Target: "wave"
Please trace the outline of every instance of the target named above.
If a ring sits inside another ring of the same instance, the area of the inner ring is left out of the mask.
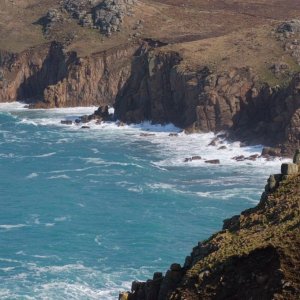
[[[40,158],[49,157],[54,155],[57,153],[55,152],[50,152],[52,153],[47,153],[39,155],[33,156],[31,157]]]
[[[69,216],[61,216],[63,217],[58,217],[54,218],[54,221],[59,222],[70,221],[71,219],[71,217]]]
[[[47,177],[49,178],[47,179],[70,179],[70,177],[68,175],[64,174],[60,175]]]
[[[0,225],[0,229],[7,230],[7,231],[10,230],[21,228],[29,226],[26,224],[2,224],[4,225]]]

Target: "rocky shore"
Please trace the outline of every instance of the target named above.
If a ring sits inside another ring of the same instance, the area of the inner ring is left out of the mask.
[[[300,282],[298,276],[300,269],[300,179],[300,151],[296,150],[293,163],[282,165],[281,174],[271,175],[266,186],[259,203],[255,208],[249,209],[236,216],[224,221],[223,229],[204,242],[200,242],[193,249],[190,255],[186,257],[184,265],[173,263],[165,275],[156,272],[153,277],[146,282],[133,282],[131,291],[120,294],[119,300],[196,299],[298,299],[300,292]]]
[[[247,66],[235,67],[229,66],[222,70],[216,70],[211,64],[201,64],[192,68],[186,66],[186,57],[179,51],[170,50],[168,44],[150,39],[136,41],[83,57],[78,56],[77,51],[67,51],[67,46],[61,42],[53,42],[29,49],[17,54],[4,51],[0,51],[0,101],[12,101],[21,100],[31,103],[31,108],[45,108],[95,105],[102,106],[115,106],[115,117],[125,123],[139,123],[145,121],[162,124],[172,123],[189,133],[198,132],[212,132],[228,131],[229,138],[252,144],[263,144],[270,147],[268,154],[290,156],[300,145],[300,72],[296,71],[300,62],[300,40],[299,21],[295,21],[280,23],[274,30],[272,39],[282,47],[285,55],[294,59],[293,66],[279,62],[270,66],[269,75],[280,84],[275,85],[263,80],[257,70]],[[51,11],[47,18],[53,17],[59,21],[60,17]],[[73,5],[68,2],[70,12]],[[82,4],[76,3],[77,9]]]

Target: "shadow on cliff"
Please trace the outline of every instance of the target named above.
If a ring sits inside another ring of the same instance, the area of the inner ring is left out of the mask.
[[[247,255],[241,256],[233,256],[229,258],[223,263],[216,267],[217,271],[206,277],[204,277],[197,289],[201,291],[199,296],[208,297],[212,297],[209,299],[272,299],[275,293],[280,291],[282,287],[281,281],[283,277],[279,271],[280,267],[280,255],[277,249],[272,246],[266,246],[268,247],[255,249]],[[209,290],[211,286],[214,286],[214,291]]]
[[[161,53],[158,48],[165,46],[166,44],[159,41],[145,40],[145,43],[136,52],[132,60],[130,77],[124,85],[119,91],[116,97],[115,106],[115,115],[117,119],[127,123],[140,123],[144,121],[150,121],[155,124],[162,124],[173,123],[176,125],[182,125],[182,112],[184,108],[182,102],[176,100],[174,96],[174,90],[172,86],[173,69],[179,64],[182,59],[180,55],[176,52]]]
[[[21,100],[29,103],[34,103],[43,100],[43,94],[46,87],[56,84],[67,76],[69,61],[73,61],[77,58],[75,53],[68,54],[68,56],[64,53],[62,44],[56,42],[52,42],[49,48],[48,54],[44,60],[43,59],[42,65],[34,64],[34,58],[29,63],[28,67],[30,73],[28,77],[25,77],[24,81],[20,85],[17,90],[17,100]],[[36,58],[38,62],[39,58]]]

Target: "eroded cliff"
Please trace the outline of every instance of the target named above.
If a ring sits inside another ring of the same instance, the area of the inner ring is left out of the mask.
[[[199,60],[195,61],[195,51],[188,55],[183,51],[174,51],[167,47],[151,50],[137,57],[133,64],[131,76],[116,97],[116,117],[124,122],[131,123],[137,123],[147,120],[162,124],[170,122],[184,129],[188,132],[229,131],[230,137],[251,143],[268,145],[276,148],[275,152],[290,156],[300,145],[300,73],[299,62],[291,61],[290,56],[300,60],[297,54],[300,47],[298,42],[292,41],[295,45],[291,47],[290,38],[285,38],[280,35],[274,37],[264,36],[271,42],[282,37],[283,41],[274,42],[283,49],[271,58],[268,66],[262,67],[262,62],[253,61],[253,58],[242,61],[246,48],[242,51],[238,48],[240,60],[231,62],[219,57],[215,57],[211,48],[219,46],[220,40],[208,48],[211,54],[208,58],[199,56]],[[249,40],[249,47],[261,40],[258,36]],[[259,48],[265,58],[268,54],[269,48]],[[193,57],[194,66],[189,61],[189,55]],[[219,59],[217,64],[210,61]],[[228,41],[222,44],[222,50]],[[231,48],[232,53],[237,49]],[[250,34],[246,31],[244,35]]]
[[[120,299],[125,300],[188,299],[299,299],[300,287],[299,273],[300,269],[300,169],[300,150],[294,157],[295,164],[282,164],[282,174],[271,175],[258,205],[254,208],[244,211],[240,215],[224,221],[223,230],[215,234],[206,241],[199,243],[186,258],[183,268],[178,264],[173,264],[164,276],[160,273],[155,273],[153,279],[143,282],[133,282],[131,292],[121,294]]]
[[[57,107],[80,106],[113,104],[116,94],[122,87],[128,78],[131,72],[131,60],[139,45],[137,44],[125,45],[100,52],[87,57],[78,57],[76,52],[67,52],[64,48],[62,44],[55,42],[30,49],[17,54],[2,52],[0,57],[1,65],[0,72],[1,76],[0,81],[0,101],[25,101],[34,105],[32,107],[42,107],[46,108]]]

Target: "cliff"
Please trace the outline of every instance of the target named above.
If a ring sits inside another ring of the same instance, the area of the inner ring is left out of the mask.
[[[229,131],[232,138],[256,144],[260,143],[277,148],[273,152],[284,155],[291,155],[300,145],[300,66],[299,41],[293,40],[294,46],[291,47],[291,40],[297,37],[296,33],[289,37],[278,32],[271,35],[271,30],[253,36],[244,44],[237,47],[228,46],[233,36],[212,40],[209,47],[203,42],[186,43],[185,51],[174,51],[174,47],[167,46],[157,49],[153,49],[136,58],[133,64],[131,76],[116,97],[116,117],[124,122],[131,123],[138,123],[149,119],[154,123],[173,123],[189,132]],[[258,50],[261,56],[254,60],[253,54],[245,58],[245,54],[253,44],[257,44],[262,40],[269,43],[270,48],[259,46]],[[205,47],[209,54],[205,58],[199,54],[195,55],[195,49]],[[261,59],[266,59],[270,50],[278,49],[278,53],[271,56],[267,66]],[[225,59],[214,50],[218,47],[231,55]],[[240,33],[241,38],[251,34],[247,31]],[[291,56],[298,60],[297,63],[290,60]],[[231,56],[237,50],[236,57]]]
[[[18,54],[3,52],[0,55],[1,68],[0,89],[0,101],[14,101],[19,100],[34,104],[33,107],[42,107],[46,108],[57,107],[100,105],[113,104],[116,95],[128,78],[131,71],[131,59],[135,52],[139,46],[137,44],[125,45],[100,52],[87,57],[78,57],[76,52],[67,52],[61,43],[55,42],[48,44],[26,50]]]
[[[183,268],[178,264],[173,264],[164,276],[160,273],[155,273],[153,279],[143,282],[132,282],[132,292],[120,294],[121,300],[191,299],[299,299],[300,287],[299,273],[300,269],[300,176],[300,150],[294,157],[295,164],[282,164],[282,174],[271,175],[258,205],[254,208],[246,210],[239,215],[224,221],[223,230],[215,234],[206,241],[199,243],[186,258]]]

